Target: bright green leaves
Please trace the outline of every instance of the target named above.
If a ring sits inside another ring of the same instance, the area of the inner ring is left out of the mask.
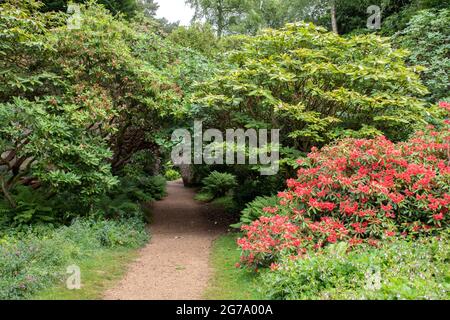
[[[37,2],[29,0],[24,4],[18,6],[8,3],[3,3],[0,13],[0,102],[5,101],[9,96],[33,92],[37,89],[43,86],[53,86],[57,79],[56,75],[49,70],[43,70],[42,66],[48,64],[44,61],[49,58],[53,51],[52,47],[46,39],[49,35],[47,26],[55,21],[55,16],[51,14],[43,14],[30,9],[37,9]]]
[[[5,178],[9,178],[15,174],[19,177],[32,177],[39,180],[46,187],[57,191],[61,189],[67,191],[72,190],[82,195],[101,194],[116,184],[107,161],[113,156],[105,141],[86,131],[85,126],[71,120],[72,114],[69,108],[55,112],[54,108],[49,105],[37,101],[33,102],[22,99],[15,99],[14,103],[0,104],[0,117],[1,121],[0,138],[2,150],[11,150],[16,153],[16,160],[9,163],[12,173],[8,170],[4,173]],[[22,158],[24,162],[17,169],[18,173],[14,172],[14,164]],[[13,189],[15,185],[8,186]],[[17,184],[20,180],[15,180]]]
[[[361,129],[361,136],[376,135],[382,132],[394,140],[406,138],[417,125],[423,123],[423,118],[428,106],[419,97],[427,93],[426,87],[421,84],[418,72],[420,68],[408,68],[403,60],[405,53],[393,49],[387,39],[369,35],[344,38],[311,24],[291,24],[280,30],[266,30],[256,36],[247,38],[240,50],[233,51],[228,62],[213,80],[204,83],[200,86],[196,102],[205,106],[220,119],[230,119],[227,123],[221,123],[222,126],[235,126],[243,124],[234,122],[226,115],[237,112],[248,115],[253,119],[275,126],[281,127],[284,144],[307,150],[311,145],[327,143],[338,134],[350,133],[354,136]]]

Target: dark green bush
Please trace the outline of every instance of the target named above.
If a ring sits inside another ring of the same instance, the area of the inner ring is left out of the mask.
[[[93,215],[99,217],[103,216],[108,219],[117,219],[136,218],[142,221],[146,220],[143,214],[143,205],[137,200],[131,200],[127,194],[121,194],[113,197],[105,196],[97,203],[96,210]],[[150,196],[149,201],[153,200]]]
[[[222,173],[214,171],[207,177],[202,180],[204,186],[202,190],[210,193],[216,197],[220,197],[226,195],[230,191],[237,186],[236,176],[228,173]]]
[[[398,45],[409,50],[410,54],[407,60],[408,64],[425,66],[426,70],[421,75],[425,85],[429,88],[431,102],[437,102],[444,99],[450,101],[449,87],[450,89],[450,50],[449,46],[450,36],[450,31],[449,27],[450,21],[450,9],[444,9],[439,11],[433,10],[429,10],[421,11],[411,19],[406,29],[396,35],[394,39]]]
[[[146,203],[162,199],[166,194],[166,182],[164,178],[160,176],[140,176],[138,177],[127,176],[120,178],[120,183],[105,195],[95,197],[89,206],[85,203],[80,203],[78,197],[71,192],[61,192],[49,199],[44,193],[38,190],[34,190],[30,187],[21,186],[17,186],[12,193],[16,200],[17,204],[17,208],[11,208],[0,196],[0,229],[10,226],[15,227],[22,225],[30,225],[38,223],[52,223],[56,225],[70,223],[74,218],[91,216],[100,218],[103,214],[107,218],[137,218],[144,220],[142,206]]]
[[[258,171],[255,175],[255,172],[246,171],[245,173],[240,172],[236,174],[240,182],[235,189],[234,197],[236,202],[242,210],[249,202],[250,202],[259,196],[270,196],[278,193],[278,191],[284,189],[286,185],[285,183],[286,179],[282,171],[279,174],[271,176],[260,176]]]
[[[140,177],[137,182],[137,186],[143,191],[149,195],[154,199],[156,200],[160,200],[166,196],[166,181],[164,177],[160,176],[153,176],[151,177]]]
[[[271,208],[279,206],[279,198],[276,196],[266,196],[264,197],[258,197],[254,200],[246,205],[246,207],[241,213],[240,223],[234,225],[232,226],[236,228],[240,228],[244,224],[249,224],[254,221],[267,214],[264,210],[264,208]]]
[[[60,12],[42,13],[39,9],[42,3],[34,0],[7,0],[0,3],[0,107],[0,210],[4,210],[5,204],[10,208],[8,216],[18,223],[32,223],[49,220],[66,223],[76,216],[86,216],[105,195],[114,198],[111,194],[118,184],[118,178],[124,175],[125,167],[130,164],[147,170],[146,175],[153,176],[159,161],[165,130],[173,124],[175,114],[180,113],[181,96],[187,95],[177,82],[181,79],[185,84],[193,81],[188,70],[196,70],[195,74],[200,78],[197,60],[190,61],[188,69],[180,55],[182,50],[147,27],[150,22],[144,19],[131,22],[115,16],[93,1],[81,5],[83,20],[80,29],[74,30],[68,28],[67,15]],[[131,200],[147,201],[163,197],[163,181],[159,178],[145,178],[122,187],[144,187],[139,191],[126,192]],[[30,194],[22,204],[19,186],[33,187],[25,190]],[[35,199],[42,196],[45,201]]]
[[[159,200],[163,198],[166,194],[166,181],[164,177],[160,176],[146,176],[132,177],[126,176],[122,178],[119,186],[114,194],[125,194],[130,200],[140,202],[149,202],[153,200]]]
[[[21,186],[17,186],[12,192],[16,202],[16,208],[11,208],[9,204],[0,197],[0,211],[3,219],[0,223],[0,228],[2,224],[8,224],[12,226],[34,223],[45,222],[55,222],[56,212],[51,209],[54,202],[48,200],[42,192],[34,191],[29,187]]]

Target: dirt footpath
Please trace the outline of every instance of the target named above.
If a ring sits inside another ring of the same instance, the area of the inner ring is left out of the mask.
[[[209,258],[212,242],[224,231],[224,227],[207,218],[208,211],[207,206],[192,199],[195,194],[194,190],[185,188],[181,182],[168,182],[168,196],[163,200],[152,204],[152,221],[150,225],[151,241],[145,248],[141,249],[138,259],[130,265],[126,275],[116,286],[105,293],[104,299],[124,300],[183,299],[181,300],[201,299],[203,292],[207,285],[211,272],[209,264]]]

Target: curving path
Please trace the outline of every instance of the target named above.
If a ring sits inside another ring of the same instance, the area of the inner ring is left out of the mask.
[[[212,243],[215,238],[223,232],[224,228],[208,219],[208,210],[207,206],[194,200],[195,192],[191,189],[185,188],[181,182],[168,182],[168,196],[163,200],[153,204],[152,222],[150,226],[151,242],[140,251],[139,258],[131,264],[125,276],[116,287],[106,291],[104,298],[110,300],[128,300],[179,299],[183,300],[200,299],[207,284],[211,271],[209,264],[209,256]]]

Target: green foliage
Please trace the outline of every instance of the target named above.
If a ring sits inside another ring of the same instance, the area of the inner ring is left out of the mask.
[[[107,196],[118,184],[118,176],[129,163],[140,169],[138,176],[155,174],[141,170],[160,156],[161,132],[172,125],[181,113],[182,92],[175,80],[192,81],[189,75],[180,76],[185,65],[164,69],[182,54],[171,43],[162,39],[149,27],[152,23],[142,18],[137,22],[128,22],[119,17],[114,17],[103,7],[92,3],[81,6],[83,20],[80,29],[72,30],[67,27],[65,14],[58,12],[41,13],[40,4],[33,0],[21,1],[9,0],[1,3],[0,20],[0,56],[0,75],[2,79],[0,86],[0,201],[9,213],[14,212],[19,216],[15,221],[31,223],[37,220],[55,219],[66,222],[75,216],[90,213],[94,205]],[[128,195],[132,201],[157,199],[162,196],[162,179],[149,181],[134,181],[134,187],[141,188],[140,194]],[[160,44],[167,44],[178,56],[168,58],[163,65],[160,57],[167,55]],[[28,192],[26,205],[21,196],[24,189]],[[136,156],[141,152],[154,158]],[[156,46],[151,50],[150,41]],[[46,213],[49,207],[54,212]]]
[[[109,289],[122,279],[128,270],[129,264],[133,262],[138,256],[138,251],[131,248],[115,248],[111,249],[106,249],[96,252],[82,260],[76,262],[82,273],[82,285],[80,290],[68,290],[65,282],[58,282],[43,290],[38,291],[30,297],[30,300],[66,300],[70,301],[77,300],[100,300],[104,298],[105,291]]]
[[[204,295],[206,299],[217,300],[256,300],[265,298],[258,292],[259,278],[255,273],[245,269],[236,268],[236,262],[239,258],[239,251],[236,247],[236,234],[231,233],[222,236],[215,240],[213,244],[211,258],[211,263],[214,269],[214,272],[208,286],[205,291]]]
[[[164,172],[164,176],[167,181],[173,181],[180,180],[182,177],[180,172],[180,168],[174,166],[171,160],[167,162],[166,162],[162,170]]]
[[[396,34],[395,40],[398,45],[409,50],[410,54],[407,61],[412,65],[420,65],[427,68],[422,74],[423,83],[428,87],[431,94],[429,99],[433,102],[443,101],[445,100],[450,101],[449,91],[450,85],[450,48],[449,44],[450,38],[450,32],[448,27],[450,23],[450,8],[438,11],[421,11],[410,20],[406,29]]]
[[[229,35],[222,37],[219,41],[219,47],[221,51],[226,53],[231,52],[231,51],[240,49],[243,44],[247,41],[247,36],[243,35]]]
[[[128,17],[132,17],[141,12],[150,17],[154,16],[159,6],[154,0],[116,0],[112,1],[108,0],[96,0],[96,2],[105,6],[105,8],[111,12],[111,14],[116,15],[120,13],[125,15]],[[41,0],[44,4],[42,11],[61,11],[66,12],[69,3],[86,3],[90,0]]]
[[[261,176],[258,171],[251,170],[251,168],[246,168],[249,170],[244,170],[245,165],[241,170],[235,170],[234,174],[236,174],[239,182],[237,187],[235,188],[234,197],[240,209],[243,209],[246,205],[257,197],[262,196],[270,196],[285,188],[285,181],[289,174],[285,175],[285,170],[281,169],[277,175],[269,176]]]
[[[186,3],[190,4],[195,10],[195,14],[194,19],[199,20],[204,19],[216,29],[219,38],[229,30],[234,25],[239,24],[240,16],[245,9],[248,8],[248,0],[186,0]]]
[[[405,53],[392,48],[387,40],[373,35],[344,38],[309,24],[288,25],[283,30],[267,30],[255,37],[249,37],[242,49],[236,51],[230,56],[229,63],[216,77],[200,86],[196,102],[204,107],[203,113],[209,112],[220,128],[241,127],[251,128],[264,126],[268,128],[281,128],[281,144],[306,151],[313,145],[320,145],[349,132],[366,136],[368,132],[376,136],[382,132],[394,140],[404,139],[429,116],[425,102],[418,97],[427,93],[426,87],[422,85],[416,72],[420,68],[409,68],[404,64]]]
[[[122,177],[119,185],[111,192],[102,198],[96,205],[100,211],[100,213],[105,213],[106,217],[117,218],[126,218],[133,217],[143,219],[143,209],[147,203],[159,200],[166,196],[166,181],[164,177],[158,176],[149,177],[145,176],[135,177],[125,176]]]
[[[55,222],[55,213],[51,205],[43,194],[39,192],[33,192],[30,187],[18,186],[14,191],[14,198],[16,203],[16,207],[12,209],[5,203],[3,204],[4,210],[4,217],[3,226],[7,222],[12,225],[18,225],[42,222]]]
[[[200,192],[195,195],[194,199],[201,202],[210,202],[214,199],[214,195],[208,192]]]
[[[404,299],[450,299],[450,281],[449,256],[450,250],[448,238],[439,239],[399,240],[383,244],[381,248],[372,248],[366,247],[346,253],[347,246],[343,243],[332,245],[319,254],[314,253],[295,260],[286,257],[280,264],[272,266],[273,271],[266,271],[261,278],[261,288],[265,298],[286,300],[323,299],[353,300],[358,299],[387,299],[391,300]]]
[[[181,175],[177,170],[171,169],[167,169],[165,173],[165,178],[169,181],[175,181],[181,179]]]
[[[230,215],[234,215],[239,212],[239,210],[232,196],[230,195],[225,195],[227,196],[218,197],[211,201],[211,205],[221,210],[225,213]]]
[[[107,161],[112,155],[105,142],[91,133],[86,131],[86,126],[80,117],[87,116],[82,114],[75,105],[63,105],[59,107],[51,104],[51,99],[33,102],[17,98],[13,103],[0,104],[0,150],[7,150],[7,157],[10,161],[3,160],[3,164],[9,169],[1,173],[1,178],[6,184],[5,189],[12,189],[19,183],[21,178],[28,178],[32,180],[37,180],[50,190],[55,191],[60,189],[76,191],[82,197],[87,197],[102,193],[118,183],[111,173],[111,167]]]
[[[151,177],[142,177],[137,181],[138,185],[138,188],[146,193],[156,200],[160,200],[166,196],[166,181],[164,177],[160,176],[155,176]]]
[[[171,41],[183,47],[186,47],[199,52],[207,57],[214,58],[219,54],[218,45],[218,40],[213,30],[209,24],[195,23],[188,27],[181,26],[177,28],[170,33],[168,37]]]
[[[381,8],[381,29],[376,32],[386,35],[391,35],[404,29],[411,18],[419,11],[425,9],[440,9],[448,7],[450,3],[449,0],[334,0],[336,11],[336,16],[339,34],[373,33],[374,31],[367,28],[367,21],[371,14],[366,11],[372,4]],[[330,8],[332,0],[267,0],[262,3],[257,0],[253,0],[252,14],[248,15],[243,24],[252,26],[251,31],[265,26],[275,28],[282,27],[285,23],[301,21],[311,22],[331,30],[331,13]]]
[[[95,220],[77,220],[71,226],[54,229],[47,227],[36,227],[20,230],[22,231],[11,230],[0,238],[0,299],[20,299],[29,297],[34,293],[47,287],[59,280],[63,280],[68,266],[90,256],[92,254],[106,248],[118,248],[122,247],[135,248],[142,246],[148,239],[144,224],[140,220],[132,219],[117,221]]]
[[[228,173],[222,173],[214,171],[207,177],[202,180],[204,186],[202,190],[207,192],[211,194],[215,197],[220,197],[226,195],[230,191],[237,186],[236,176]]]
[[[198,18],[205,18],[218,29],[221,29],[223,34],[254,34],[265,28],[281,28],[287,23],[292,23],[301,21],[312,22],[331,30],[331,16],[330,9],[332,0],[248,0],[229,1],[209,0],[190,0],[189,2],[196,10]],[[404,29],[409,21],[418,11],[426,9],[440,9],[447,8],[450,4],[449,0],[335,0],[336,15],[339,34],[364,33],[374,32],[365,26],[370,15],[367,12],[367,8],[372,5],[379,6],[382,12],[381,29],[377,31],[388,36]],[[218,28],[220,23],[223,28]]]
[[[146,217],[143,214],[144,203],[147,202],[153,201],[152,197],[144,193],[134,185],[128,185],[117,195],[106,195],[97,200],[94,211],[90,215],[115,219],[135,218],[144,221]]]
[[[233,225],[233,227],[238,228],[245,224],[249,224],[253,221],[257,220],[262,216],[270,215],[270,213],[264,211],[265,208],[273,208],[278,206],[279,202],[279,198],[276,196],[267,196],[263,197],[258,197],[254,200],[246,205],[246,207],[241,213],[240,223]]]
[[[370,33],[374,31],[367,28],[367,21],[371,14],[367,12],[367,8],[373,4],[381,8],[381,29],[376,32],[385,35],[391,35],[405,28],[410,18],[416,13],[421,10],[431,8],[444,8],[449,5],[449,0],[339,0],[334,2],[336,3],[336,14],[339,33],[343,34],[360,33]],[[316,19],[321,25],[328,27],[330,24],[330,14],[326,4],[330,0],[307,1],[309,6],[313,5],[317,3],[326,9],[322,11]]]

